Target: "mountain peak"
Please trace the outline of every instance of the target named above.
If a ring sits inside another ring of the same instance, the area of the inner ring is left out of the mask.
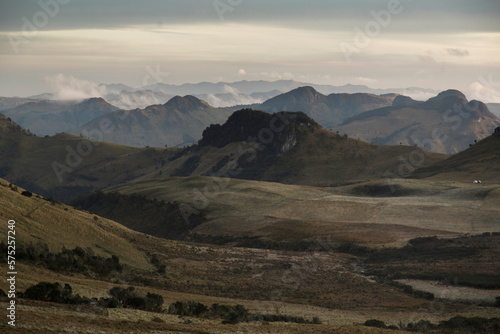
[[[302,99],[306,98],[308,100],[312,102],[317,101],[319,97],[320,96],[324,96],[318,92],[311,86],[302,86],[304,87],[299,87],[287,93],[284,94],[288,95],[292,95]]]
[[[427,101],[433,101],[449,99],[456,99],[461,100],[467,103],[467,99],[465,95],[461,92],[457,90],[453,89],[451,89],[444,91],[440,92],[437,96],[430,99]]]
[[[84,111],[87,113],[95,111],[99,111],[107,113],[110,112],[117,110],[118,108],[112,105],[102,98],[100,97],[93,97],[84,100],[76,105],[75,109],[80,111]]]
[[[466,97],[463,93],[459,91],[454,89],[444,91],[440,92],[437,96],[433,97],[422,103],[422,107],[426,109],[447,110],[452,107],[456,105],[465,105],[469,102]]]
[[[412,98],[407,96],[401,95],[397,95],[394,99],[392,105],[393,107],[402,106],[408,106],[415,105],[421,103],[420,101],[413,100]]]
[[[176,109],[182,112],[186,112],[201,109],[210,108],[210,105],[206,102],[195,97],[191,95],[187,95],[183,97],[179,96],[175,96],[168,101],[164,106],[168,108]]]
[[[203,133],[203,137],[199,142],[199,146],[208,146],[223,147],[230,143],[234,142],[251,141],[253,137],[258,141],[264,141],[271,140],[274,151],[279,154],[284,153],[296,144],[298,127],[304,125],[311,128],[321,128],[316,122],[302,112],[282,112],[271,114],[262,111],[250,109],[242,109],[233,113],[223,125],[216,124],[206,128]]]

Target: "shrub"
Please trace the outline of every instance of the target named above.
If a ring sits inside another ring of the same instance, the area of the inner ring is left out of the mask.
[[[374,319],[370,319],[370,320],[365,321],[364,325],[367,326],[371,327],[384,328],[384,329],[387,328],[387,327],[383,321],[378,320]]]
[[[26,190],[21,193],[23,196],[29,197],[32,197],[33,194],[29,191]]]
[[[160,312],[164,301],[162,296],[154,293],[149,293],[145,296],[140,293],[136,291],[134,287],[123,288],[119,287],[114,287],[109,290],[109,294],[116,300],[106,300],[105,303],[107,302],[113,305],[126,307],[156,312]]]
[[[71,286],[69,284],[65,284],[64,287],[58,283],[40,282],[39,283],[30,287],[24,292],[23,297],[29,299],[52,302],[58,303],[75,304],[80,304],[88,302],[88,298],[83,298],[78,295],[73,295]]]

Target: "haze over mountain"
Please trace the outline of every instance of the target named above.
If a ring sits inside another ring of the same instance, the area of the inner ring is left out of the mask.
[[[365,141],[385,145],[395,145],[399,144],[424,147],[431,150],[444,153],[456,153],[465,149],[471,144],[488,136],[500,123],[500,119],[490,112],[485,104],[476,100],[468,101],[462,93],[456,90],[447,90],[422,103],[416,103],[415,101],[396,99],[393,106],[368,111],[348,119],[341,125],[334,128],[334,130]]]
[[[118,108],[125,109],[144,108],[150,105],[164,103],[174,96],[192,95],[204,100],[216,107],[225,107],[239,105],[249,105],[261,103],[270,98],[300,87],[311,86],[319,92],[326,95],[334,93],[365,93],[378,95],[394,93],[411,96],[416,99],[425,99],[438,94],[437,90],[414,87],[402,88],[374,89],[364,85],[356,85],[348,84],[340,86],[318,84],[288,80],[267,81],[263,80],[249,81],[245,80],[234,82],[221,82],[213,83],[209,82],[189,83],[179,85],[160,83],[136,87],[131,87],[120,83],[106,84],[98,84],[76,79],[70,76],[58,75],[52,78],[52,93],[39,94],[25,99],[34,100],[80,100],[93,97],[101,97]],[[2,100],[7,98],[0,98],[0,110],[2,110]]]
[[[29,130],[38,135],[52,135],[56,133],[63,132],[82,125],[97,117],[116,111],[118,108],[108,103],[103,98],[91,98],[81,101],[63,101],[45,100],[29,102],[2,111],[3,114],[13,120],[24,128]]]
[[[344,120],[365,111],[378,108],[392,105],[394,99],[397,94],[389,94],[384,96],[380,96],[364,93],[356,93],[352,94],[342,93],[337,94],[335,93],[326,96],[318,92],[311,86],[305,86],[277,96],[266,101],[254,108],[269,112],[288,111],[302,111],[310,117],[326,128],[330,128],[339,124]]]
[[[96,118],[76,129],[68,131],[76,135],[91,136],[95,129],[100,129],[102,122],[109,124],[109,130],[102,132],[102,136],[99,140],[126,145],[139,147],[150,146],[160,147],[171,146],[181,146],[194,143],[200,138],[204,129],[211,124],[224,122],[235,109],[215,108],[207,103],[193,96],[188,95],[183,97],[175,96],[165,104],[148,106],[144,109],[137,109],[125,111],[121,110]]]
[[[340,86],[317,84],[288,80],[267,81],[263,80],[251,81],[244,80],[235,82],[221,82],[213,83],[209,82],[189,83],[178,85],[159,83],[136,88],[132,88],[124,86],[122,92],[126,95],[132,92],[139,92],[148,91],[170,95],[192,95],[204,100],[216,107],[222,107],[238,105],[247,105],[261,103],[266,100],[277,95],[281,92],[287,92],[300,87],[307,86],[314,87],[317,91],[327,95],[334,93],[366,93],[378,95],[393,93],[408,95],[418,99],[422,99],[430,97],[436,94],[437,90],[414,87],[404,88],[374,89],[364,85],[356,85],[348,84]],[[99,85],[109,91],[116,91],[118,85],[114,84],[109,86],[105,84]],[[120,101],[115,101],[115,105],[124,108]]]

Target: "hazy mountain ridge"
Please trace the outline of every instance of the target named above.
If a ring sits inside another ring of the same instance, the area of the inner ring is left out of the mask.
[[[310,86],[305,86],[277,96],[261,104],[257,108],[268,112],[287,111],[302,111],[326,128],[330,128],[339,124],[349,117],[360,113],[369,110],[392,105],[394,96],[380,96],[364,93],[346,94],[348,93],[337,94],[333,93],[327,96],[320,93]]]
[[[96,118],[76,129],[68,131],[76,135],[92,134],[96,129],[100,129],[102,122],[110,123],[109,131],[102,132],[101,140],[124,145],[140,147],[149,146],[159,147],[170,146],[180,146],[194,143],[200,138],[204,129],[211,124],[224,122],[234,109],[212,107],[208,103],[193,96],[188,95],[183,97],[175,96],[164,104],[148,106],[144,109],[137,109],[125,111],[121,110]]]
[[[3,111],[6,116],[12,118],[16,123],[38,135],[52,135],[56,133],[63,132],[73,128],[78,127],[102,115],[118,110],[118,108],[110,104],[101,98],[92,98],[81,101],[62,101],[44,100],[24,103],[13,108]]]
[[[343,124],[334,128],[334,130],[375,144],[390,145],[419,145],[438,152],[447,153],[454,153],[464,150],[471,144],[488,136],[500,123],[500,119],[490,112],[485,104],[477,100],[468,101],[464,94],[456,90],[447,90],[424,102],[419,102],[407,100],[402,104],[398,100],[393,106],[367,111],[345,120]]]

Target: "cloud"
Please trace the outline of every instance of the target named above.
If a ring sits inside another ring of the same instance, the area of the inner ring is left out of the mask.
[[[356,83],[360,83],[366,85],[371,84],[375,84],[379,82],[377,79],[370,78],[366,77],[357,77],[354,79]]]
[[[70,75],[58,74],[57,75],[44,77],[47,83],[48,83],[56,100],[81,100],[93,97],[104,97],[107,93],[106,88],[93,82],[78,79]]]
[[[464,57],[469,55],[469,51],[465,49],[453,48],[450,48],[446,49],[447,54],[453,56],[460,57]]]
[[[471,98],[481,101],[485,103],[500,103],[500,82],[494,82],[492,76],[490,76],[487,81],[484,77],[479,78],[479,81],[473,82],[469,87],[467,95]]]
[[[421,62],[427,64],[436,64],[437,62],[435,58],[430,54],[429,53],[426,55],[419,55],[418,57],[420,61]]]
[[[246,70],[242,69],[241,68],[238,72],[239,75],[244,76],[247,74]]]
[[[260,75],[264,78],[266,78],[276,80],[293,80],[295,77],[292,73],[288,72],[283,73],[279,73],[275,71],[271,72],[261,72]]]

